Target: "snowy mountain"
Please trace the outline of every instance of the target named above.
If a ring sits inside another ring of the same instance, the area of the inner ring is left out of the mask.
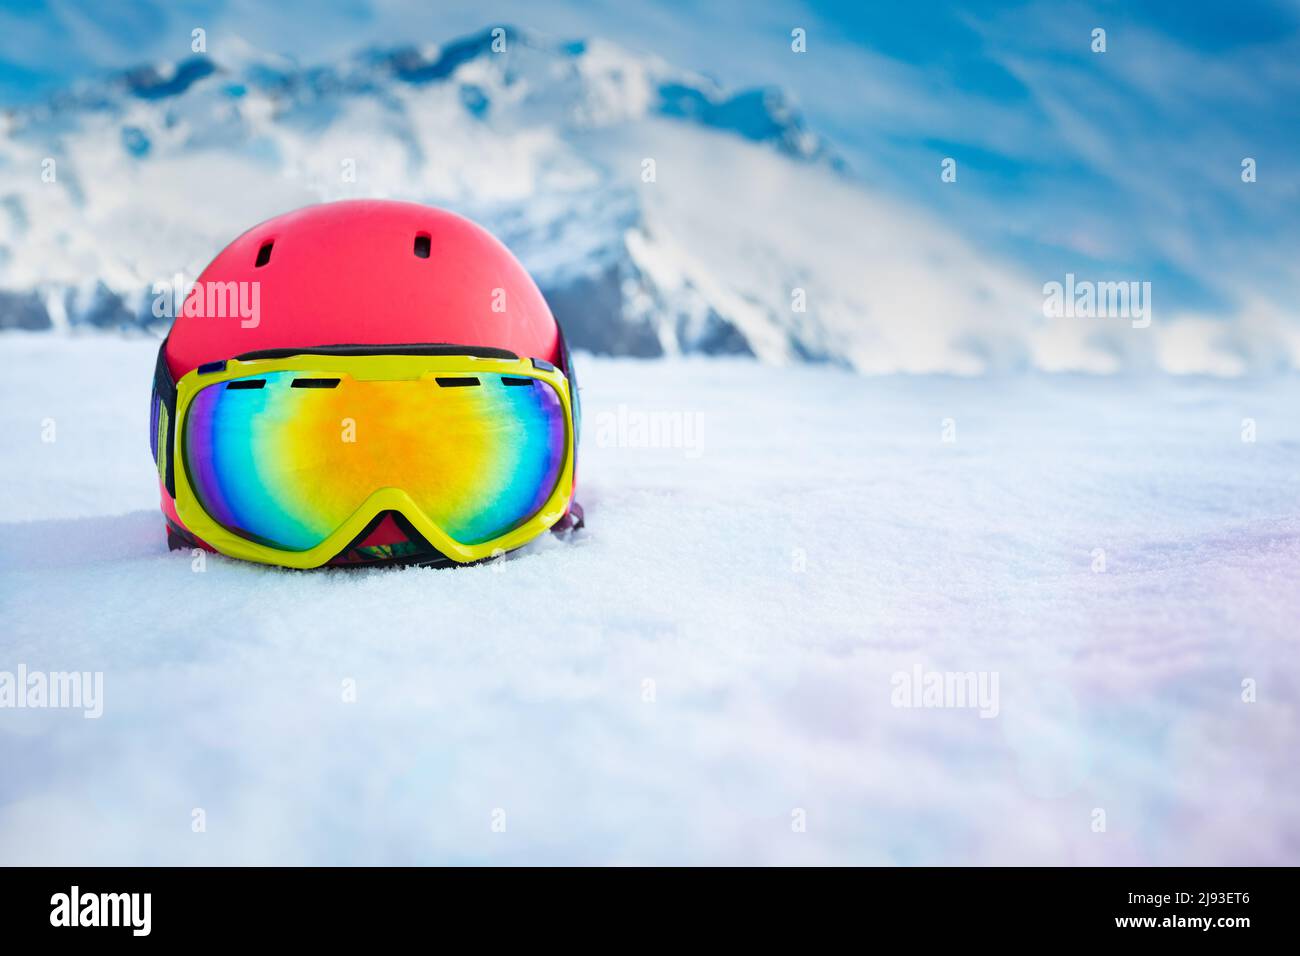
[[[368,50],[335,65],[303,66],[233,42],[176,63],[137,68],[3,116],[0,128],[0,329],[145,328],[158,335],[165,323],[153,316],[156,284],[191,282],[221,247],[256,222],[309,203],[355,197],[393,197],[446,206],[479,221],[500,236],[531,270],[578,349],[639,357],[694,353],[754,355],[766,362],[826,361],[865,372],[976,374],[1015,370],[1239,374],[1300,367],[1300,330],[1288,317],[1258,301],[1238,321],[1165,311],[1157,288],[1154,323],[1140,330],[1124,319],[1044,318],[1044,282],[1065,277],[1035,275],[964,238],[947,222],[851,173],[778,89],[728,90],[715,81],[600,40],[562,42],[511,28],[492,28],[444,46]]]
[[[175,63],[139,68],[5,116],[0,143],[0,328],[158,327],[152,312],[154,283],[194,278],[223,244],[259,220],[308,203],[359,196],[388,196],[445,205],[480,221],[502,237],[532,271],[579,349],[644,356],[692,352],[752,354],[772,363],[814,358],[866,370],[978,372],[990,367],[1031,364],[1037,350],[1024,334],[1040,303],[1035,289],[934,223],[851,180],[829,146],[811,131],[787,97],[773,89],[729,91],[709,79],[601,41],[559,42],[512,29],[483,32],[441,47],[370,50],[334,66],[304,67],[237,46]]]

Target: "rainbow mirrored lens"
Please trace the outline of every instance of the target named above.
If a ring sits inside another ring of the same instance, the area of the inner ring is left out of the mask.
[[[211,385],[197,393],[186,414],[183,448],[188,475],[198,501],[213,520],[243,537],[286,550],[306,550],[324,541],[378,490],[395,487],[406,492],[427,518],[460,543],[477,544],[499,537],[533,517],[550,497],[565,462],[566,434],[563,402],[550,385],[537,379],[495,374],[392,381],[365,381],[338,374],[278,371]]]

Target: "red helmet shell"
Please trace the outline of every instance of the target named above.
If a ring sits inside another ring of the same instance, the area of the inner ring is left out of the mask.
[[[165,353],[174,380],[202,364],[261,349],[339,345],[393,345],[439,343],[500,348],[561,365],[560,340],[555,320],[535,283],[509,250],[482,227],[453,213],[420,204],[379,200],[350,200],[313,206],[273,218],[247,231],[223,250],[203,272],[173,325]],[[190,300],[223,287],[251,308],[212,310]]]

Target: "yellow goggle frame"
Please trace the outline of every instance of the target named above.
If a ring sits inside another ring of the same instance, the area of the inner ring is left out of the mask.
[[[459,563],[473,563],[521,546],[558,522],[568,510],[572,493],[575,443],[572,398],[568,379],[558,369],[526,359],[489,358],[465,355],[335,354],[309,352],[284,357],[227,360],[223,368],[205,371],[206,365],[186,373],[176,384],[175,424],[171,453],[174,464],[175,505],[178,516],[190,531],[225,555],[246,560],[303,569],[322,566],[350,546],[378,514],[388,510],[399,512],[438,552]],[[430,520],[403,489],[389,487],[376,490],[327,538],[310,549],[299,551],[280,549],[244,538],[221,525],[204,510],[190,482],[184,452],[185,425],[190,405],[202,389],[237,378],[282,371],[340,373],[361,381],[426,379],[442,375],[498,374],[539,379],[555,389],[564,411],[566,446],[562,467],[553,492],[540,510],[520,526],[496,538],[475,544],[461,544]]]

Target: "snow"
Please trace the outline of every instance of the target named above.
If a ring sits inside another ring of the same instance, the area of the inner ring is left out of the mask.
[[[0,863],[804,863],[1295,864],[1300,861],[1300,805],[1296,801],[1300,521],[1296,518],[1300,383],[1293,378],[860,377],[829,368],[690,357],[653,362],[579,357],[585,410],[579,481],[590,527],[567,540],[548,537],[496,564],[456,570],[281,571],[210,556],[200,573],[188,552],[166,552],[146,435],[153,340],[9,334],[1,338],[0,671],[103,671],[105,712],[97,721],[70,710],[0,709]],[[999,712],[894,707],[892,678],[914,670],[997,673]],[[647,421],[677,427],[678,447],[630,447]],[[1243,443],[1243,419],[1254,419],[1256,441]],[[1255,681],[1256,702],[1243,702],[1242,681]],[[1106,832],[1092,832],[1096,807],[1105,810]],[[205,811],[206,832],[191,829],[195,808]]]

